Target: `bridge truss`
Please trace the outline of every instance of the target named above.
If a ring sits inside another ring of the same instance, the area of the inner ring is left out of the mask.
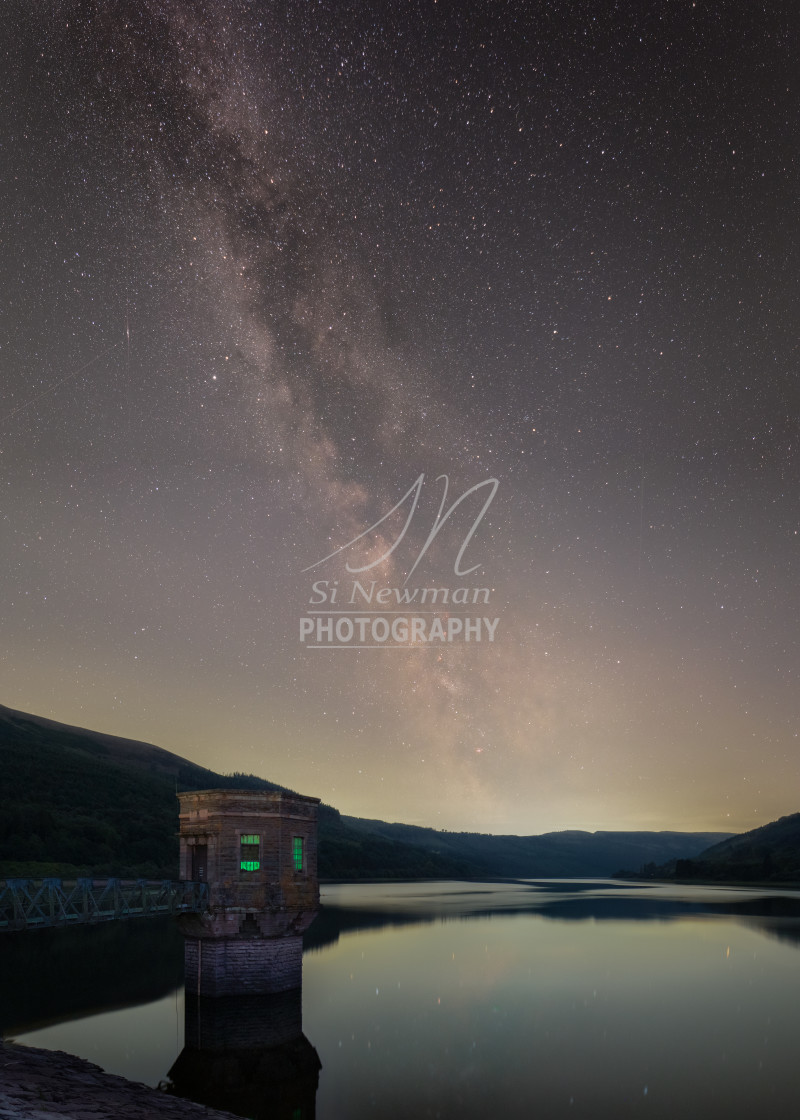
[[[203,912],[208,906],[208,883],[188,881],[162,881],[80,878],[73,881],[63,881],[57,877],[40,880],[20,879],[0,880],[0,931],[32,929],[106,921],[162,913]]]

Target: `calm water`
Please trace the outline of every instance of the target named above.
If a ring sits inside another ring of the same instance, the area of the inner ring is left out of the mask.
[[[181,940],[164,920],[112,924],[105,927],[4,936],[0,966],[0,1025],[8,1038],[83,1055],[108,1070],[155,1085],[171,1082],[182,1092],[250,1116],[341,1118],[628,1117],[735,1118],[785,1110],[794,1114],[800,1094],[800,892],[761,892],[693,887],[629,886],[600,882],[538,881],[507,883],[414,883],[329,886],[323,892],[324,911],[307,937],[300,1031],[300,995],[246,1004],[183,1007]],[[239,1056],[235,1077],[230,1060],[215,1067],[212,1055],[224,1045]]]

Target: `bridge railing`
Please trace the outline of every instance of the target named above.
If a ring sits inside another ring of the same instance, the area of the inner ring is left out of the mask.
[[[0,931],[51,927],[113,920],[162,913],[203,912],[208,906],[208,884],[190,881],[163,881],[79,878],[68,882],[54,877],[38,880],[16,878],[0,880]]]

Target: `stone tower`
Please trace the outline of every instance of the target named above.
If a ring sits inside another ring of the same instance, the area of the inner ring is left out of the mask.
[[[179,794],[181,879],[207,881],[209,888],[209,910],[200,915],[182,915],[178,920],[185,938],[186,991],[208,996],[276,993],[300,987],[302,979],[302,935],[317,913],[319,902],[317,870],[317,831],[318,799],[279,791],[206,790]]]

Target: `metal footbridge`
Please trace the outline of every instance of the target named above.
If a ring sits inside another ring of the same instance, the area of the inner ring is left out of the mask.
[[[38,880],[11,878],[0,881],[0,932],[95,923],[165,913],[175,914],[201,912],[208,908],[208,884],[204,882],[163,880],[163,881],[79,878],[68,882],[55,877]]]

